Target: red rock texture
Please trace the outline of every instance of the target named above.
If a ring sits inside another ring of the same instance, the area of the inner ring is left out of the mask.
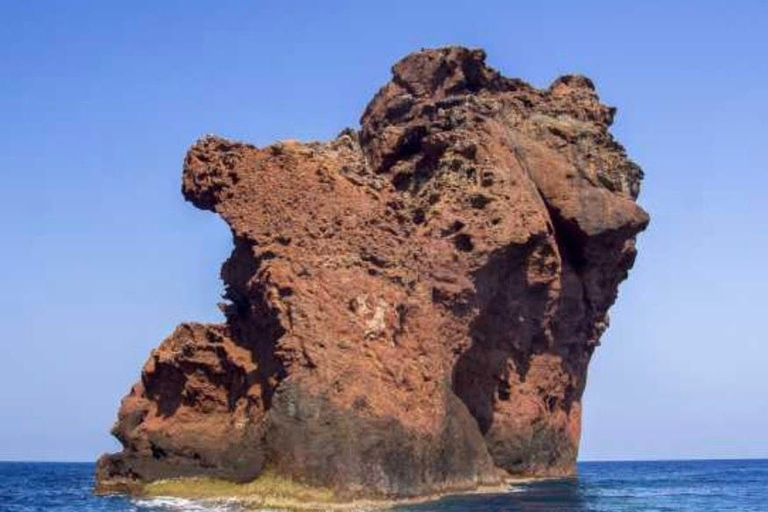
[[[635,203],[643,173],[608,132],[615,110],[600,103],[590,79],[564,75],[543,91],[487,67],[481,50],[448,48],[416,52],[393,66],[393,79],[375,95],[362,117],[360,131],[346,130],[330,143],[281,142],[263,149],[214,137],[203,138],[190,149],[184,163],[183,194],[198,207],[218,213],[232,229],[235,248],[220,272],[226,287],[223,325],[183,324],[152,353],[139,381],[123,401],[114,431],[125,450],[101,458],[97,472],[100,489],[130,489],[133,484],[171,476],[208,475],[246,482],[266,469],[302,482],[334,488],[340,495],[404,497],[497,482],[509,475],[564,475],[573,473],[580,435],[581,399],[591,356],[609,322],[607,313],[635,258],[635,236],[648,225],[648,215]]]

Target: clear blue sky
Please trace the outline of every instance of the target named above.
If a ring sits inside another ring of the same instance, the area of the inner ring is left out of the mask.
[[[149,351],[182,320],[218,321],[219,268],[232,246],[223,222],[184,203],[180,193],[181,162],[188,145],[205,132],[265,144],[281,138],[326,139],[356,122],[369,98],[389,77],[390,64],[414,49],[452,44],[486,47],[491,65],[543,88],[566,71],[591,75],[605,102],[620,107],[614,132],[648,173],[640,199],[654,220],[641,240],[639,259],[612,312],[612,324],[592,365],[585,405],[582,459],[713,457],[768,457],[768,336],[766,332],[768,225],[768,3],[759,1],[527,2],[433,1],[343,2],[47,1],[31,2],[0,0],[0,169],[3,193],[0,202],[0,459],[89,460],[118,446],[108,435],[120,399],[137,378]]]

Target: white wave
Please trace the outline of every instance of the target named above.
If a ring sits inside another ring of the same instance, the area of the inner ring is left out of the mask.
[[[141,511],[142,509],[172,511],[173,512],[241,512],[243,509],[234,502],[230,500],[219,500],[213,501],[195,500],[173,497],[166,497],[161,496],[150,498],[133,500],[133,504]]]

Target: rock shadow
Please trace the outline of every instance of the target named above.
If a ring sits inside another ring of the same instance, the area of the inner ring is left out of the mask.
[[[493,253],[485,265],[474,274],[475,290],[475,307],[479,312],[470,325],[471,347],[459,357],[454,367],[452,385],[453,391],[465,404],[477,422],[481,432],[484,436],[493,426],[494,405],[496,401],[510,400],[512,372],[516,372],[520,380],[524,381],[529,368],[530,355],[536,350],[542,349],[544,344],[541,333],[541,322],[548,299],[546,286],[532,286],[527,276],[531,256],[542,240],[533,239],[524,245],[509,245]]]

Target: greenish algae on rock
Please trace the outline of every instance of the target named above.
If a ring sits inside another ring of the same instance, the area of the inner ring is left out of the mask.
[[[174,497],[212,503],[234,503],[246,509],[258,510],[264,509],[311,512],[385,509],[403,505],[422,503],[435,500],[454,494],[494,494],[508,492],[513,485],[531,482],[532,478],[510,479],[504,484],[466,489],[446,489],[444,492],[413,498],[344,499],[331,489],[311,486],[283,478],[267,470],[255,480],[247,483],[237,483],[226,480],[213,478],[178,478],[155,481],[144,485],[141,490],[135,493],[146,497]]]
[[[263,508],[297,510],[315,510],[326,509],[338,503],[338,499],[332,489],[309,486],[281,477],[270,472],[264,472],[256,480],[245,483],[237,483],[226,480],[213,478],[183,478],[160,480],[146,484],[142,490],[142,494],[155,497],[168,496],[198,500],[229,501],[236,501],[249,508]]]

